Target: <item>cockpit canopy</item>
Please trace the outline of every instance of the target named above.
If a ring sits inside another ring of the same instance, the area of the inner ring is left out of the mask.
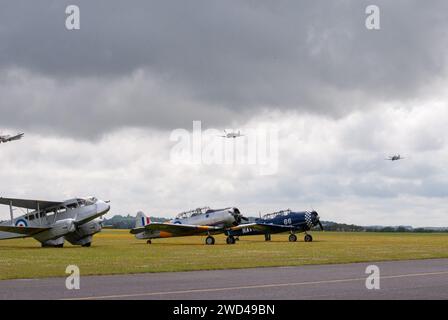
[[[290,208],[285,210],[281,210],[276,212],[269,213],[262,216],[262,219],[265,220],[272,219],[279,216],[286,216],[290,214],[291,212]]]
[[[199,208],[192,210],[180,213],[176,216],[176,219],[184,219],[200,215],[205,213],[211,209],[208,207],[201,207],[203,208]]]
[[[88,197],[86,197],[81,200],[84,200],[87,205],[91,205],[96,203],[98,200],[98,199],[92,196]]]
[[[76,208],[95,204],[98,200],[97,198],[93,197],[84,197],[82,198],[78,198],[67,201],[64,202],[63,207],[70,208]]]

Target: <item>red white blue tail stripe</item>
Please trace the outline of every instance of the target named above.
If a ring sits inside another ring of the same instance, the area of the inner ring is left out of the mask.
[[[150,218],[148,217],[142,216],[141,219],[142,225],[144,226],[151,223]]]

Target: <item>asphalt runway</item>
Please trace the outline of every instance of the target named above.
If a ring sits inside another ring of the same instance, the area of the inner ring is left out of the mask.
[[[334,265],[315,265],[295,267],[283,267],[181,272],[106,276],[82,276],[81,269],[80,290],[66,290],[64,278],[35,279],[12,280],[0,281],[0,299],[81,299],[85,300],[102,299],[157,299],[202,300],[206,299],[229,300],[245,300],[249,299],[272,300],[307,299],[448,299],[448,259],[362,263]],[[366,268],[369,264],[380,267],[380,290],[370,290],[366,289]]]

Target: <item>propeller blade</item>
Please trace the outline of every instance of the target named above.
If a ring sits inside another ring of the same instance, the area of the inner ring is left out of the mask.
[[[322,224],[319,219],[318,223],[321,230],[324,231],[324,229]]]
[[[238,225],[243,221],[241,220],[248,221],[249,221],[249,219],[243,216],[240,211],[236,208],[234,208],[232,212],[232,214],[235,220],[235,224]]]

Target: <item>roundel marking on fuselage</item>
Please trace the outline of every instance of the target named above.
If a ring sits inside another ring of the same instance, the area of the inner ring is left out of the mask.
[[[22,219],[18,219],[15,223],[15,226],[20,227],[27,227],[27,223],[26,220]]]

